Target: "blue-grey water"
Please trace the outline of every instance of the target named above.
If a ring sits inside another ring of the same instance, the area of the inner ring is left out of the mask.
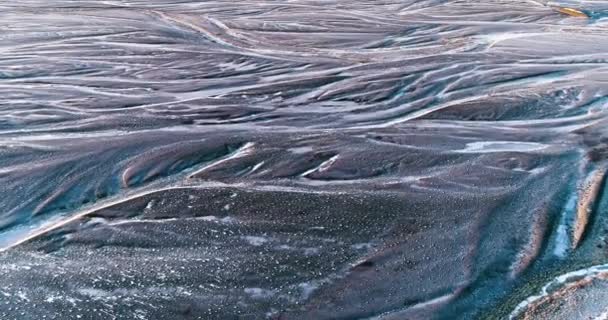
[[[0,2],[0,319],[608,319],[608,200],[604,188],[608,157],[608,1],[456,0],[257,0],[253,1],[133,0],[24,0]],[[587,17],[574,17],[559,11],[562,6],[578,10]]]

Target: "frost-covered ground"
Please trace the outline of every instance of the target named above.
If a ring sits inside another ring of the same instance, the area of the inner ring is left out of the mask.
[[[608,198],[604,196],[604,178],[608,164],[608,18],[608,1],[551,2],[518,0],[460,1],[453,0],[285,1],[195,1],[185,0],[97,1],[21,0],[0,3],[0,293],[0,319],[180,319],[460,319],[483,318],[584,319],[607,315],[606,289]],[[583,11],[590,18],[577,18],[558,12],[560,5]]]

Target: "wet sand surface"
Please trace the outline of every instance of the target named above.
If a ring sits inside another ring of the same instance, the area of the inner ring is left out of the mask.
[[[458,1],[454,0],[390,1],[193,1],[187,0],[117,1],[27,0],[0,4],[0,219],[0,319],[606,319],[608,201],[604,187],[608,155],[608,1]],[[558,10],[561,6],[579,10],[588,17],[574,17]]]

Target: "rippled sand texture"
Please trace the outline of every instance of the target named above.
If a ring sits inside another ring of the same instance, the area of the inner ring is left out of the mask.
[[[286,319],[469,319],[478,318],[579,319],[606,316],[606,272],[595,270],[584,279],[552,280],[562,274],[608,263],[606,245],[608,198],[604,196],[608,149],[608,38],[607,1],[568,2],[567,6],[584,10],[589,19],[571,17],[542,2],[506,0],[472,1],[441,0],[363,1],[190,1],[186,0],[98,1],[21,0],[0,3],[0,276],[0,319]]]

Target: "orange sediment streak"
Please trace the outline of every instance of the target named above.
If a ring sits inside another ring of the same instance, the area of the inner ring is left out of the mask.
[[[581,11],[576,9],[570,8],[556,8],[557,11],[564,14],[575,17],[584,18],[588,18],[588,15]]]
[[[590,178],[581,188],[578,201],[576,215],[576,220],[574,226],[572,244],[573,249],[577,248],[584,234],[590,219],[591,212],[595,203],[604,180],[606,172],[606,168],[602,168],[595,171]]]
[[[546,232],[548,224],[547,218],[549,209],[545,203],[544,207],[536,210],[531,227],[530,233],[531,234],[526,247],[520,252],[515,262],[511,267],[511,272],[510,276],[514,278],[520,274],[528,268],[540,254],[543,242]]]

